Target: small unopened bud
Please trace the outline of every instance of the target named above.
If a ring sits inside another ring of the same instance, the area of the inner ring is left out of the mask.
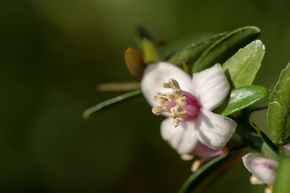
[[[145,38],[143,38],[142,43],[142,47],[144,56],[144,60],[146,64],[157,62],[161,61],[159,56],[156,48],[154,44],[154,43],[149,40]]]
[[[142,58],[137,51],[133,48],[129,48],[125,51],[124,56],[124,58],[127,68],[131,75],[139,80],[142,78],[143,73],[146,66]]]

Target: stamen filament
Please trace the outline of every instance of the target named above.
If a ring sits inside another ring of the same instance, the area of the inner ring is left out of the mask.
[[[169,79],[168,82],[162,84],[163,88],[167,89],[170,91],[165,93],[158,92],[155,96],[154,94],[153,98],[157,103],[157,105],[152,108],[152,112],[156,115],[159,115],[163,113],[168,113],[170,114],[168,115],[174,119],[174,126],[177,127],[181,124],[182,120],[183,121],[191,120],[198,116],[199,110],[200,110],[200,106],[198,101],[194,96],[187,92],[182,90],[181,89],[178,82],[177,81],[173,79]]]
[[[170,116],[175,119],[174,126],[176,127],[180,124],[182,120],[181,118],[188,113],[184,110],[186,102],[185,104],[186,99],[182,96],[183,92],[180,88],[179,84],[176,80],[172,79],[169,79],[169,81],[165,83],[162,84],[163,88],[170,89],[172,90],[172,92],[166,93],[162,93],[158,92],[155,96],[154,94],[153,98],[156,102],[157,100],[158,105],[157,105],[152,108],[152,112],[156,115],[160,115],[164,112],[170,112]],[[170,107],[169,102],[170,101],[172,101],[175,105],[174,107]]]

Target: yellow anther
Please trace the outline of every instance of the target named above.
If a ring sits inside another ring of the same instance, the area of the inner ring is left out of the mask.
[[[174,127],[178,127],[180,125],[181,121],[181,119],[180,118],[176,118],[174,121]]]
[[[182,97],[181,96],[179,97],[175,100],[177,104],[178,103],[180,102]]]
[[[183,92],[180,88],[179,84],[176,80],[172,79],[168,79],[170,80],[166,83],[162,83],[163,88],[170,89],[173,91],[171,92],[166,93],[162,93],[158,92],[155,96],[154,94],[153,98],[156,102],[157,100],[158,105],[153,107],[152,111],[155,115],[159,115],[170,110],[170,116],[175,119],[174,126],[176,127],[181,123],[182,119],[183,116],[187,113],[184,108],[186,103],[185,102],[185,97],[182,97]],[[175,101],[176,103],[175,107],[169,107],[168,102],[170,101]]]
[[[175,96],[181,97],[182,95],[182,91],[178,89],[177,89],[173,91]]]
[[[180,104],[182,105],[177,105],[177,112],[181,113],[184,112],[184,104]]]
[[[164,83],[162,84],[163,88],[171,88],[171,85],[168,83]]]
[[[175,80],[173,79],[169,79],[169,83],[171,84],[171,88],[174,89],[180,89],[179,83]]]
[[[163,108],[160,106],[154,106],[152,109],[152,113],[156,115],[159,115],[164,112]]]
[[[166,104],[169,100],[167,98],[163,97],[159,97],[157,100],[158,103],[164,105],[162,104]]]
[[[177,103],[185,103],[185,97],[180,96],[174,101]]]
[[[167,92],[165,96],[169,99],[172,100],[176,99],[174,98],[176,97],[172,94],[168,93]]]

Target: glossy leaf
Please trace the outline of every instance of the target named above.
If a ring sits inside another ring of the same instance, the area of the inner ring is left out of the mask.
[[[245,47],[241,49],[230,58],[223,64],[223,68],[225,72],[229,75],[230,79],[234,86],[234,87],[238,87],[250,85],[252,84],[259,69],[261,65],[262,60],[265,53],[265,47],[261,41],[259,40],[255,40],[249,44]]]
[[[145,38],[143,38],[142,42],[142,46],[144,58],[144,62],[147,64],[156,62],[160,61],[160,58],[157,50],[153,42]]]
[[[227,116],[239,111],[267,97],[268,95],[268,89],[264,87],[260,86],[252,85],[250,86],[246,86],[237,88],[232,90],[230,95],[230,99],[226,107],[221,114]]]
[[[268,147],[269,148],[274,152],[277,153],[279,152],[279,148],[275,145],[263,131],[259,128],[257,126],[253,121],[252,123],[253,127],[256,129],[257,133],[259,136]]]
[[[272,136],[273,142],[277,144],[282,145],[287,142],[287,138],[289,138],[290,136],[290,62],[285,69],[283,69],[272,93],[269,100],[268,115],[267,114],[269,128],[271,136]]]
[[[252,26],[248,26],[240,28],[239,28],[229,33],[223,37],[222,37],[204,51],[201,56],[197,59],[193,66],[192,72],[198,72],[207,68],[215,64],[216,63],[222,63],[231,56],[240,48],[246,45],[255,39],[256,39],[260,32],[260,29],[256,27]]]
[[[168,62],[172,64],[174,64],[180,66],[185,63],[186,64],[187,64],[191,69],[193,64],[196,60],[202,53],[202,52],[220,38],[226,35],[226,33],[221,33],[223,34],[219,34],[212,37],[211,38],[196,44],[193,44],[177,52],[172,56],[169,58]]]
[[[95,113],[107,110],[112,108],[116,106],[117,105],[122,104],[129,101],[142,97],[142,93],[141,90],[135,90],[113,98],[109,99],[98,104],[85,110],[83,114],[83,117],[86,119],[90,118],[91,115]]]
[[[277,154],[268,144],[264,142],[258,134],[257,132],[249,122],[249,112],[246,111],[240,116],[236,118],[235,119],[236,122],[239,123],[236,129],[236,133],[240,135],[242,137],[243,143],[250,147],[258,152],[260,152],[267,156],[272,158],[278,160],[278,158]]]
[[[134,77],[139,80],[141,79],[146,65],[145,64],[142,58],[137,51],[133,48],[129,48],[125,51],[124,56],[124,58],[126,66],[130,74]]]
[[[166,59],[166,61],[175,54],[180,51],[194,44],[198,44],[211,38],[215,36],[217,36],[212,33],[210,34],[204,33],[197,35],[195,34],[190,36],[184,37],[183,36],[179,37],[178,38],[177,40],[164,44],[162,48],[162,51]],[[224,32],[223,34],[225,34]]]
[[[290,180],[290,157],[288,156],[284,156],[280,158],[278,170],[276,176],[274,187],[274,193],[289,193],[290,191],[289,178]]]
[[[203,192],[207,188],[218,178],[236,164],[240,159],[244,153],[244,151],[238,150],[230,153],[229,154],[220,156],[208,162],[204,165],[187,179],[178,192],[179,193],[199,193]]]

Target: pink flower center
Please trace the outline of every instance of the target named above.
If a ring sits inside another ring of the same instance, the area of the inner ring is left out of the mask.
[[[169,79],[169,83],[164,83],[163,86],[166,89],[171,89],[172,91],[173,92],[163,93],[158,93],[152,97],[158,102],[158,105],[154,106],[152,110],[152,112],[156,115],[160,115],[160,114],[165,112],[170,113],[170,116],[176,120],[174,124],[176,128],[182,121],[189,121],[194,119],[197,118],[200,112],[201,106],[197,98],[189,92],[181,90],[179,85],[177,81],[173,79]]]
[[[194,119],[197,118],[200,112],[201,106],[197,98],[189,92],[183,91],[182,94],[182,98],[185,98],[183,110],[185,111],[184,115],[180,116],[182,119],[182,121],[189,121]],[[168,104],[168,105],[170,108],[168,112],[172,112],[171,109],[177,107],[180,102],[178,100],[182,99],[179,97],[174,100],[169,101]]]

